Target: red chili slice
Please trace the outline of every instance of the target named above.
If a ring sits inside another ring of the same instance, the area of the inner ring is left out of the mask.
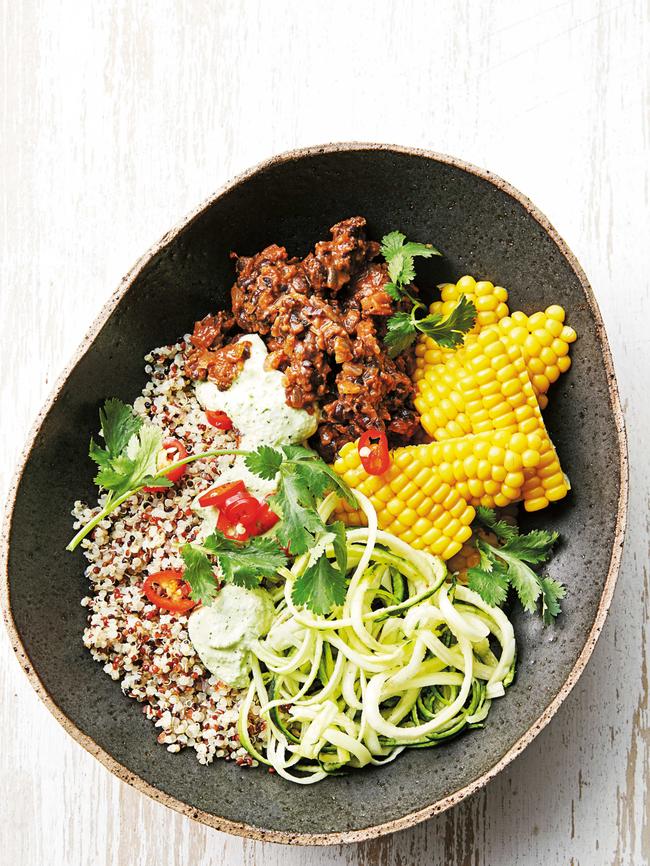
[[[255,520],[255,532],[251,534],[259,535],[263,534],[275,526],[280,519],[278,515],[270,509],[268,503],[264,502],[260,503],[260,507]]]
[[[261,505],[259,501],[250,494],[241,494],[231,497],[223,504],[223,512],[228,520],[235,524],[243,524],[247,529],[254,524],[260,511]]]
[[[143,590],[149,601],[162,609],[177,613],[185,613],[195,607],[196,602],[188,597],[191,590],[190,585],[184,580],[182,571],[166,570],[154,574],[147,577],[143,586]]]
[[[157,466],[159,473],[165,475],[172,483],[176,483],[187,471],[186,465],[177,467],[168,472],[163,472],[165,466],[178,462],[188,456],[187,450],[182,442],[177,439],[171,438],[163,441],[163,449],[158,453]],[[148,492],[158,492],[165,491],[167,488],[160,486],[151,486],[143,488]]]
[[[390,456],[387,439],[384,432],[376,428],[370,428],[361,435],[358,445],[358,451],[363,467],[368,474],[375,475],[381,475],[385,473],[390,466]]]
[[[213,507],[222,508],[227,499],[238,493],[247,494],[246,486],[242,480],[225,483],[208,491],[199,498],[199,504],[203,507]]]
[[[218,530],[222,532],[228,539],[244,542],[250,537],[248,530],[241,524],[235,524],[230,521],[224,513],[220,511],[218,516],[216,525]]]
[[[225,412],[217,410],[209,410],[205,412],[208,423],[218,429],[227,431],[233,428],[233,422]]]
[[[202,495],[199,499],[199,504],[203,507],[216,507],[219,511],[217,522],[217,528],[229,538],[241,541],[246,540],[250,537],[260,535],[268,531],[278,522],[279,518],[270,508],[266,501],[260,501],[249,493],[243,481],[239,480],[221,485]]]

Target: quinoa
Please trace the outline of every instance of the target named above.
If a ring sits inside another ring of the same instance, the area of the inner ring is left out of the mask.
[[[85,571],[91,591],[80,603],[88,609],[88,623],[83,634],[83,642],[113,681],[121,681],[122,692],[143,704],[143,713],[161,730],[156,739],[172,753],[191,746],[201,764],[209,764],[217,756],[246,766],[257,765],[239,742],[237,723],[243,692],[225,685],[204,668],[188,636],[188,616],[164,611],[148,601],[141,588],[146,577],[162,570],[183,568],[179,545],[196,540],[201,521],[190,506],[197,493],[213,485],[219,473],[218,465],[230,457],[192,462],[176,486],[159,493],[138,493],[100,523],[81,544],[89,564]],[[189,454],[235,444],[234,437],[207,424],[205,414],[196,400],[192,383],[184,374],[184,354],[188,337],[175,345],[159,348],[145,356],[145,372],[150,378],[133,408],[142,419],[160,426],[165,437],[181,438]],[[100,511],[105,497],[101,496],[95,509],[77,500],[72,511],[77,530]],[[257,741],[265,725],[255,704],[249,718],[249,734],[253,742]]]

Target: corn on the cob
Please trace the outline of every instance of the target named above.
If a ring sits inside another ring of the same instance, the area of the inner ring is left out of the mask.
[[[465,501],[456,487],[443,480],[439,473],[418,449],[424,446],[414,446],[398,449],[394,452],[390,468],[381,476],[368,475],[362,466],[356,443],[348,443],[341,450],[332,468],[354,489],[358,489],[368,497],[377,511],[379,526],[397,536],[417,549],[424,549],[445,559],[454,555],[471,535],[471,525],[476,511]],[[360,525],[363,521],[363,515],[344,504],[339,511],[340,517],[349,525]]]
[[[508,291],[487,281],[477,281],[467,274],[455,283],[440,284],[441,300],[431,303],[430,312],[444,316],[449,314],[463,293],[475,304],[477,311],[476,323],[465,342],[471,341],[471,336],[488,327],[497,327],[506,339],[511,339],[519,345],[536,395],[543,410],[549,402],[546,395],[551,385],[570,367],[569,346],[576,338],[575,330],[564,324],[565,312],[561,306],[553,305],[530,316],[518,311],[510,314],[507,305]],[[453,356],[454,350],[439,347],[432,339],[423,335],[419,339],[416,353],[418,366],[443,363]]]
[[[577,337],[575,330],[564,324],[565,312],[560,305],[551,305],[543,312],[538,312],[528,316],[522,312],[515,312],[510,316],[502,317],[496,326],[503,336],[519,345],[534,390],[539,400],[540,408],[545,409],[548,403],[547,393],[551,385],[570,367],[569,346]]]
[[[438,286],[442,300],[433,304],[430,311],[447,316],[463,294],[474,303],[477,310],[477,317],[474,331],[478,331],[487,326],[496,323],[509,314],[507,302],[508,298],[507,290],[488,281],[476,281],[473,277],[466,275],[455,284],[447,283]]]
[[[438,286],[442,300],[433,302],[430,306],[430,313],[446,316],[453,310],[458,300],[463,294],[474,303],[477,310],[476,324],[470,333],[477,333],[483,328],[497,323],[509,315],[507,290],[488,281],[477,281],[471,276],[465,275],[456,283],[445,283]],[[432,339],[423,336],[420,340],[420,344],[428,354],[427,363],[441,363],[447,357],[452,354],[454,350],[439,347]]]
[[[542,418],[540,408],[527,372],[521,349],[517,343],[501,336],[499,329],[490,327],[467,338],[465,345],[448,357],[444,363],[433,365],[421,364],[416,379],[415,405],[421,416],[422,425],[428,434],[440,442],[493,431],[503,431],[509,434],[519,433],[526,437],[536,436],[524,449],[533,452],[527,456],[522,496],[527,510],[537,510],[566,495],[568,485]],[[482,504],[502,504],[495,496],[493,503],[480,499]],[[511,502],[518,497],[504,497]]]

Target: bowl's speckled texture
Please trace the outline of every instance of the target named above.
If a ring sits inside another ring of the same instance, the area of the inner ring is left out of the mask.
[[[622,541],[626,495],[625,444],[615,380],[598,310],[582,271],[555,232],[528,201],[502,181],[449,158],[384,146],[337,145],[284,155],[239,178],[166,238],[137,265],[108,305],[41,417],[12,495],[16,497],[5,535],[8,539],[5,611],[14,646],[35,687],[67,730],[118,775],[171,806],[223,830],[277,841],[313,843],[348,841],[398,829],[453,805],[491,777],[527,744],[555,712],[586,663],[602,625],[614,585]],[[557,527],[565,539],[547,570],[568,584],[563,614],[554,628],[544,629],[538,619],[514,612],[519,648],[518,677],[504,700],[495,701],[486,727],[437,749],[407,752],[385,768],[330,779],[316,787],[297,787],[261,770],[245,771],[221,761],[202,768],[191,749],[174,757],[155,743],[155,728],[92,659],[80,641],[86,614],[79,601],[86,591],[82,552],[71,555],[64,550],[71,533],[70,509],[75,498],[93,499],[92,468],[87,457],[87,442],[96,425],[98,404],[110,394],[132,402],[144,383],[142,356],[153,347],[176,340],[199,317],[226,304],[233,275],[229,252],[252,253],[273,241],[303,255],[336,221],[356,213],[367,216],[371,238],[398,227],[410,238],[435,243],[446,257],[418,265],[419,283],[426,286],[467,273],[507,286],[512,308],[531,312],[556,302],[563,305],[580,338],[573,348],[573,366],[553,389],[546,420],[574,489],[568,500],[535,517],[534,524]]]

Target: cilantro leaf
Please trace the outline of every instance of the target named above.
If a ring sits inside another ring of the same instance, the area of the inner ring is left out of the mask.
[[[498,519],[496,513],[493,509],[480,505],[476,507],[476,519],[485,527],[496,535],[501,540],[505,542],[509,541],[520,534],[516,525],[510,524],[503,520]]]
[[[118,494],[128,489],[128,485],[124,487],[125,480],[128,480],[128,472],[126,476],[124,471],[114,469],[109,465],[101,468],[94,478],[94,483],[106,490],[111,491]]]
[[[347,483],[332,468],[319,458],[310,465],[311,482],[310,480],[310,488],[314,494],[316,490],[320,490],[319,497],[330,492],[335,492],[342,499],[352,506],[357,506],[357,501],[353,493]]]
[[[106,445],[106,449],[111,457],[119,456],[126,447],[133,435],[137,433],[142,425],[142,420],[135,415],[131,407],[126,405],[116,397],[106,400],[99,412],[101,428]]]
[[[404,242],[406,239],[405,235],[398,231],[394,231],[389,233],[382,238],[380,250],[385,259],[388,261],[403,247]]]
[[[212,555],[217,557],[224,580],[245,588],[252,589],[259,585],[263,577],[270,577],[276,574],[278,568],[286,565],[288,557],[278,548],[276,540],[269,537],[254,537],[244,544],[232,541],[217,530],[203,542],[203,548]]]
[[[552,578],[546,577],[541,577],[540,582],[542,593],[542,617],[545,625],[550,625],[561,610],[559,600],[565,597],[566,590],[562,583]]]
[[[488,570],[478,567],[470,568],[467,572],[469,588],[478,593],[486,603],[492,606],[499,606],[503,604],[506,598],[509,585],[509,580],[505,569],[498,566],[493,566]]]
[[[553,546],[558,538],[558,533],[541,530],[534,530],[524,535],[516,535],[510,538],[500,551],[505,551],[530,564],[541,564],[548,560]]]
[[[190,597],[194,600],[207,605],[211,604],[216,595],[218,587],[213,565],[205,551],[196,546],[186,543],[181,549],[181,555],[185,564],[183,577],[191,587]]]
[[[384,284],[383,289],[395,302],[399,302],[402,298],[402,294],[396,284],[392,282]]]
[[[530,566],[515,556],[505,552],[505,548],[497,548],[497,555],[507,563],[507,578],[516,591],[520,601],[525,610],[532,613],[536,611],[536,603],[541,593],[540,580]]]
[[[107,450],[102,448],[96,443],[92,437],[91,438],[89,448],[89,457],[102,468],[106,468],[110,466],[111,455]]]
[[[169,488],[174,486],[174,483],[166,475],[159,475],[155,476],[147,475],[142,478],[140,484],[150,487],[162,487]]]
[[[152,424],[141,425],[138,433],[133,435],[126,446],[126,454],[132,462],[132,476],[133,486],[137,486],[146,476],[155,476],[157,472],[157,457],[162,448],[162,429]]]
[[[314,500],[321,498],[327,493],[335,491],[342,498],[352,505],[356,505],[356,499],[345,481],[311,449],[298,445],[281,446],[286,458],[283,467],[283,472],[294,471],[299,475],[306,488],[311,494]]]
[[[394,253],[388,261],[388,272],[391,279],[394,283],[402,283],[406,282],[403,277],[402,273],[405,262],[404,256],[400,253]]]
[[[402,249],[403,254],[412,257],[418,256],[424,258],[429,258],[433,256],[442,256],[442,253],[430,244],[423,244],[415,242],[407,242]]]
[[[417,335],[415,323],[410,313],[399,311],[388,319],[387,326],[387,332],[384,338],[384,342],[388,349],[389,356],[393,358],[397,356],[407,349],[414,341]]]
[[[268,500],[273,510],[279,509],[282,519],[276,526],[276,535],[281,545],[288,548],[296,556],[306,552],[313,545],[315,533],[323,530],[324,524],[315,510],[315,500],[303,478],[293,473],[289,474],[286,470],[288,465],[284,464],[281,470],[281,480],[278,491]]]
[[[292,591],[292,599],[294,604],[307,607],[316,614],[327,614],[335,606],[344,605],[347,586],[345,574],[332,564],[325,555],[321,555],[316,562],[311,565],[296,579]]]
[[[501,540],[502,546],[494,546],[479,536],[475,542],[480,558],[478,567],[468,569],[468,585],[477,592],[489,604],[502,604],[506,597],[508,586],[514,587],[524,610],[534,613],[541,595],[541,615],[545,625],[550,624],[560,611],[560,600],[566,595],[565,587],[555,579],[538,575],[530,566],[545,563],[558,537],[557,533],[544,530],[534,530],[522,535],[516,527],[498,519],[494,510],[478,506],[476,510],[477,520]]]
[[[400,282],[404,285],[408,285],[415,279],[415,268],[413,258],[412,256],[402,256],[403,260],[400,276]]]
[[[463,343],[465,335],[474,325],[477,313],[475,305],[465,295],[461,295],[455,306],[447,316],[443,317],[436,314],[431,314],[421,319],[414,319],[415,328],[431,338],[440,346],[444,348],[453,348]]]
[[[278,472],[283,460],[283,456],[281,452],[269,446],[261,445],[257,450],[246,455],[245,462],[248,469],[255,474],[267,480],[273,480]]]
[[[312,461],[320,459],[316,453],[310,448],[301,445],[297,445],[283,445],[282,450],[287,460],[293,461],[302,460],[307,460]]]

